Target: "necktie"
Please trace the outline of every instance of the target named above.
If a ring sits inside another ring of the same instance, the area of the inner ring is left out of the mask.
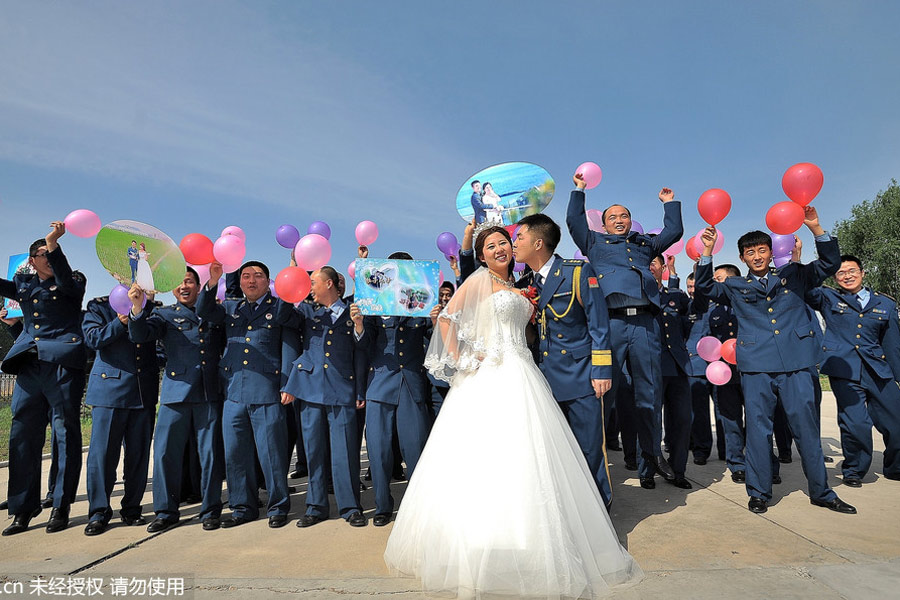
[[[539,273],[535,273],[534,280],[534,285],[538,292],[542,291],[543,281],[543,276]]]
[[[862,293],[857,293],[856,298],[859,304],[862,308],[865,308],[865,304]]]
[[[767,276],[764,276],[760,278],[759,281],[763,288],[766,289],[767,287]]]

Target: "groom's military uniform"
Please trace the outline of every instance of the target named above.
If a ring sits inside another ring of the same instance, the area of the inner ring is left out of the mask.
[[[599,490],[607,507],[611,502],[612,494],[606,459],[603,399],[595,396],[591,379],[612,379],[612,357],[609,339],[609,322],[606,303],[591,265],[581,260],[566,260],[555,254],[541,270],[520,281],[519,287],[532,286],[537,293],[536,315],[539,332],[537,343],[536,359],[586,458]]]

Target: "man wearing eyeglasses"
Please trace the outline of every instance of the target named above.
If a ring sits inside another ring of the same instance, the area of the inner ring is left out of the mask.
[[[821,287],[812,290],[806,294],[807,303],[821,313],[826,323],[824,342],[825,357],[820,371],[828,376],[836,399],[844,460],[842,465],[843,483],[851,487],[860,487],[872,461],[872,425],[882,433],[885,444],[883,474],[887,479],[900,480],[900,388],[897,381],[900,376],[900,330],[896,301],[863,285],[865,273],[860,258],[843,254],[840,268],[834,277],[840,289]]]
[[[40,512],[41,455],[48,419],[56,436],[58,473],[54,490],[53,507],[46,529],[50,534],[68,526],[69,507],[75,496],[82,464],[82,455],[79,410],[84,387],[86,354],[81,332],[81,309],[86,283],[85,275],[72,270],[57,240],[66,232],[64,222],[53,222],[47,236],[32,243],[29,249],[29,264],[36,274],[19,274],[11,280],[0,279],[0,295],[18,301],[24,311],[23,330],[2,364],[2,371],[17,375],[12,402],[8,503],[14,522],[1,533],[6,536],[26,531],[32,518]]]

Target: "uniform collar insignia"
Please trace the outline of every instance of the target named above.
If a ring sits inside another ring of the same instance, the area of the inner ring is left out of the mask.
[[[267,313],[266,312],[265,317],[268,320],[272,320],[273,318],[273,314],[271,313]]]

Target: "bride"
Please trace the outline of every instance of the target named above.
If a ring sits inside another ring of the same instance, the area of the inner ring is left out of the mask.
[[[485,221],[491,223],[502,225],[503,221],[503,207],[501,203],[501,199],[494,190],[491,183],[485,181],[483,188],[482,202],[485,207]]]
[[[542,374],[534,363],[526,343],[526,330],[534,310],[531,301],[514,288],[511,280],[512,246],[507,230],[491,226],[477,235],[475,255],[487,265],[466,280],[440,315],[425,363],[432,375],[452,385],[404,497],[385,552],[385,561],[394,573],[420,578],[425,591],[451,593],[463,597],[502,596],[555,598],[591,598],[605,594],[612,586],[638,582],[643,573],[620,543],[582,453]]]
[[[155,287],[153,275],[148,259],[151,253],[147,252],[145,243],[141,243],[139,248],[138,257],[138,263],[136,277],[136,283],[144,292],[155,292]]]

